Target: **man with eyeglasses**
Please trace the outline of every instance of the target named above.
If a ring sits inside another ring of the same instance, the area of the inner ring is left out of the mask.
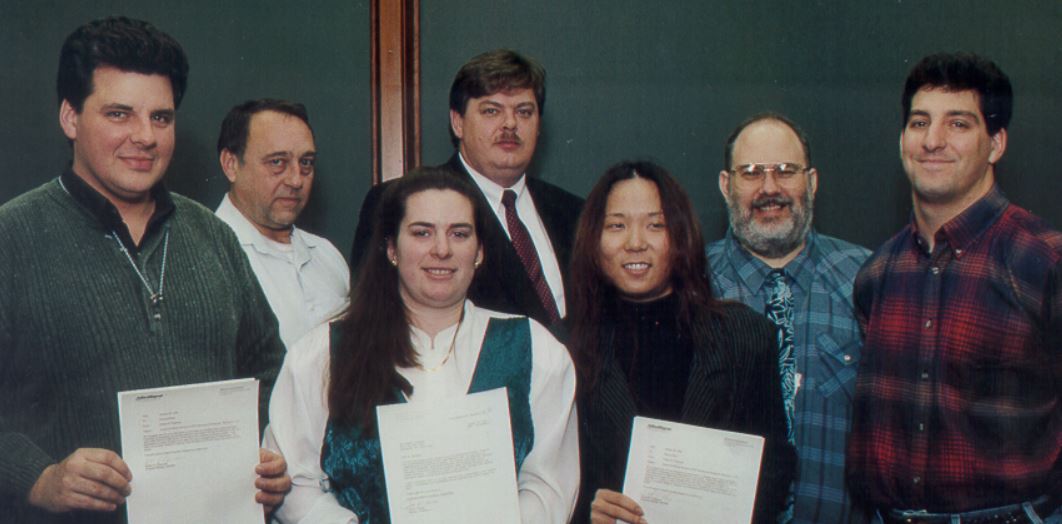
[[[845,487],[843,459],[856,369],[861,347],[860,335],[851,300],[853,279],[870,252],[859,246],[815,232],[811,226],[818,174],[812,163],[806,135],[791,121],[778,113],[763,113],[746,120],[731,133],[724,148],[725,169],[719,173],[719,187],[728,208],[729,228],[725,237],[707,246],[713,291],[721,298],[738,300],[763,313],[779,327],[779,364],[790,439],[798,451],[799,467],[787,508],[779,518],[779,522],[822,523],[860,522],[862,515],[854,511]]]
[[[1006,150],[1014,94],[1008,77],[993,62],[972,54],[934,54],[923,59],[909,72],[901,99],[904,122],[900,135],[900,157],[911,186],[912,221],[879,248],[858,274],[854,290],[855,308],[865,335],[865,350],[858,376],[846,462],[848,482],[861,505],[874,509],[877,522],[934,523],[1062,523],[1062,234],[1028,211],[1009,202],[996,183],[996,166]]]

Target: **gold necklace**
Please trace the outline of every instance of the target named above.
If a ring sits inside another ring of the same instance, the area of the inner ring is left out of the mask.
[[[418,366],[425,371],[431,373],[435,372],[444,367],[454,353],[455,349],[456,339],[460,330],[464,316],[464,308],[462,307],[461,315],[460,315],[459,320],[447,352],[442,361],[437,365],[433,367],[427,367],[422,364],[418,363]]]

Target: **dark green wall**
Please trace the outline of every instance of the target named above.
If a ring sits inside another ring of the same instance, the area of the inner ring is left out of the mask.
[[[249,98],[270,97],[288,98],[306,103],[316,136],[318,167],[312,200],[301,220],[302,226],[331,238],[345,253],[352,240],[357,206],[367,189],[371,166],[369,115],[369,44],[368,1],[330,0],[306,4],[274,0],[133,2],[129,1],[24,1],[0,0],[0,98],[4,104],[0,129],[0,158],[5,159],[5,171],[0,177],[0,203],[58,175],[71,159],[69,149],[58,125],[55,79],[59,51],[64,38],[76,27],[92,19],[117,14],[148,20],[180,41],[190,60],[189,87],[177,117],[177,150],[166,180],[171,189],[192,197],[213,209],[229,186],[218,165],[215,147],[220,122],[230,107]]]
[[[820,176],[816,215],[818,229],[874,247],[900,228],[909,213],[909,193],[898,158],[898,138],[901,122],[899,98],[907,71],[923,55],[942,50],[967,50],[990,56],[1010,75],[1017,96],[1008,149],[1000,166],[1001,184],[1014,201],[1045,217],[1056,227],[1062,226],[1057,164],[1062,160],[1062,134],[1055,124],[1062,112],[1062,2],[913,1],[869,2],[768,1],[717,2],[617,0],[553,1],[469,0],[446,2],[422,2],[424,162],[441,162],[452,151],[446,132],[447,92],[454,73],[466,59],[489,48],[512,47],[538,58],[548,70],[548,89],[544,126],[534,173],[584,196],[607,165],[628,157],[652,158],[671,170],[689,190],[710,239],[720,236],[726,225],[725,208],[717,187],[724,140],[734,126],[749,115],[769,109],[787,113],[807,130]]]
[[[421,0],[424,162],[441,164],[452,152],[447,130],[447,92],[454,73],[466,59],[489,48],[513,47],[541,59],[549,74],[545,122],[533,173],[583,195],[607,166],[623,158],[654,158],[675,173],[693,196],[710,240],[723,232],[726,216],[716,186],[723,140],[735,124],[752,113],[770,109],[789,114],[808,131],[820,177],[816,223],[821,230],[874,247],[902,225],[910,208],[907,186],[898,161],[899,95],[906,72],[919,57],[938,50],[970,50],[993,58],[1010,75],[1017,95],[1008,149],[999,168],[1001,183],[1011,198],[1062,228],[1055,169],[1062,159],[1062,138],[1054,123],[1062,111],[1062,3],[1052,0],[1037,2],[928,1],[876,2],[697,2],[609,0],[515,2],[511,0]],[[215,161],[214,144],[220,119],[229,107],[251,96],[291,97],[308,105],[321,151],[316,192],[302,225],[329,237],[346,253],[370,170],[368,0],[296,3],[275,1],[95,2],[0,1],[0,97],[5,103],[0,129],[0,154],[8,166],[0,179],[0,203],[55,176],[70,159],[58,125],[53,80],[61,40],[81,22],[116,12],[150,20],[183,42],[192,64],[189,92],[179,113],[177,154],[168,179],[170,186],[213,207],[227,187]]]

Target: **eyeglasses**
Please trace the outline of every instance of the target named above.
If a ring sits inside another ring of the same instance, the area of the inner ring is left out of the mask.
[[[737,166],[729,171],[731,173],[738,176],[743,183],[752,184],[758,184],[763,182],[768,172],[772,172],[775,178],[778,183],[785,183],[789,181],[799,174],[806,172],[809,169],[799,164],[782,162],[784,163],[762,164],[746,164]]]

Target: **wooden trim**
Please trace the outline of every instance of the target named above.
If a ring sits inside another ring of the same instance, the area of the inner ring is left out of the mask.
[[[370,7],[371,35],[372,177],[373,184],[399,177],[407,171],[420,164],[421,141],[420,102],[419,0],[372,0]]]

